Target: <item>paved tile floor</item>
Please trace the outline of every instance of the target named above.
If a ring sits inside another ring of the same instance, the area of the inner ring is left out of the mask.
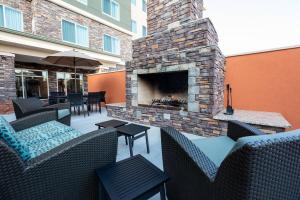
[[[158,127],[151,127],[148,132],[149,138],[150,154],[147,154],[145,140],[145,138],[143,137],[135,141],[133,151],[134,155],[139,154],[143,156],[158,167],[162,169],[163,168],[161,151],[160,130]],[[80,116],[76,115],[72,115],[71,126],[81,132],[86,133],[96,130],[98,128],[93,124],[100,122],[112,119],[108,117],[106,112],[104,108],[101,114],[97,112],[90,113],[90,117],[86,115],[85,118],[82,113]],[[122,160],[130,156],[129,151],[129,147],[125,143],[124,137],[119,137],[118,148],[117,161]],[[201,137],[190,134],[182,133],[191,139],[197,139]],[[15,119],[14,115],[6,115],[5,117],[10,121],[12,121]],[[150,199],[153,200],[160,199],[159,194]]]

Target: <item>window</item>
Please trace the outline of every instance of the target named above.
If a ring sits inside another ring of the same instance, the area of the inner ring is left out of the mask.
[[[116,38],[105,34],[104,36],[103,49],[104,51],[115,54],[120,55],[120,43],[119,39]]]
[[[136,6],[136,0],[131,0],[131,4]]]
[[[46,71],[35,70],[21,69],[15,69],[16,77],[16,93],[17,97],[28,98],[32,97],[36,97],[42,99],[47,99],[48,97],[48,72]]]
[[[63,92],[66,94],[75,92],[75,74],[73,73],[71,73],[57,72],[57,91],[59,92]],[[76,78],[77,92],[81,92],[82,93],[84,92],[83,75],[84,74],[76,74]]]
[[[71,22],[64,20],[62,20],[62,37],[63,41],[64,41],[76,44],[87,47],[89,46],[88,31],[87,27]]]
[[[132,20],[131,21],[131,31],[135,33],[137,33],[137,25],[136,21]]]
[[[119,5],[116,1],[112,0],[103,0],[103,7],[102,9],[104,14],[108,15],[113,18],[119,20],[120,16],[120,12]]]
[[[146,26],[142,26],[142,36],[145,37],[147,36],[147,30]]]
[[[23,16],[21,12],[15,9],[2,5],[0,5],[0,26],[3,27],[19,31],[23,31]]]
[[[76,0],[79,2],[85,5],[89,4],[88,3],[88,0]]]
[[[145,12],[147,12],[147,4],[146,0],[142,0],[142,10]]]

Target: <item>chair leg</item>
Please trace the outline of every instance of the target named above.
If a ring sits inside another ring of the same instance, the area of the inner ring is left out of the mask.
[[[146,130],[145,133],[146,143],[147,151],[148,155],[150,152],[149,145],[148,134]]]
[[[129,137],[129,145],[130,157],[134,156],[133,155],[133,141],[131,137]]]

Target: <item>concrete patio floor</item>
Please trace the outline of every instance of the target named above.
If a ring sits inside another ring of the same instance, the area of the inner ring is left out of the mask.
[[[149,137],[150,154],[147,154],[146,149],[145,138],[143,137],[135,141],[133,151],[134,155],[140,154],[146,158],[151,162],[161,169],[163,168],[161,151],[160,128],[151,126],[150,130],[148,131]],[[106,109],[103,109],[101,114],[96,112],[90,113],[90,116],[85,115],[85,117],[81,114],[80,116],[76,115],[72,115],[71,126],[75,129],[81,131],[79,132],[87,133],[91,131],[98,130],[94,123],[97,123],[108,120],[112,119],[114,118],[107,117]],[[126,145],[124,137],[119,137],[118,145],[118,149],[117,160],[122,160],[127,158],[130,156],[129,151],[129,147]],[[189,138],[192,139],[197,139],[202,137],[190,134],[183,133]]]
[[[161,149],[160,128],[151,126],[148,132],[149,140],[150,152],[151,153],[147,154],[146,149],[145,138],[143,137],[135,141],[133,151],[134,155],[140,154],[161,169],[163,169]],[[72,115],[71,122],[71,126],[75,129],[83,133],[87,133],[92,131],[97,130],[96,123],[102,122],[108,120],[112,119],[114,118],[107,117],[107,113],[105,109],[103,109],[101,114],[97,112],[90,113],[90,117],[86,115],[85,118],[82,113],[80,116],[76,115]],[[117,161],[122,160],[130,157],[129,151],[129,147],[126,145],[124,137],[119,137],[118,146]],[[182,133],[190,139],[198,139],[203,137],[190,134]],[[12,121],[16,119],[13,113],[12,115],[8,115],[4,116],[8,121]],[[156,200],[160,199],[159,193],[150,199],[152,200]]]

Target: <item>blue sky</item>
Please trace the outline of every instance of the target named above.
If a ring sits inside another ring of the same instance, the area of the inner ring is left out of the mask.
[[[289,46],[300,45],[300,0],[204,0],[204,3],[206,10],[203,15],[211,19],[218,33],[220,42],[219,45],[225,55],[275,48]]]

